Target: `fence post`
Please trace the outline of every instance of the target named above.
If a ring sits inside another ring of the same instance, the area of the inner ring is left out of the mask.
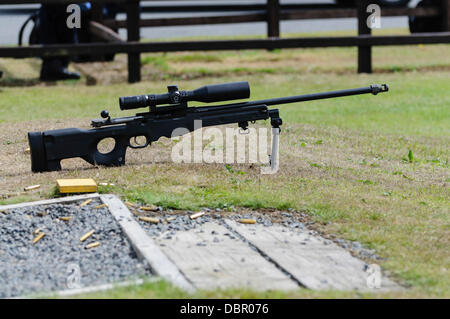
[[[130,43],[130,41],[140,41],[140,16],[139,1],[134,0],[126,2],[127,26],[127,39]],[[131,83],[139,82],[141,79],[141,68],[140,53],[128,53],[128,82]]]
[[[450,31],[450,0],[442,0],[442,5],[441,3],[442,11],[442,16],[443,20],[442,25],[443,29],[441,30],[444,32]]]
[[[280,35],[280,9],[279,0],[267,0],[267,31],[268,37],[279,37]]]
[[[358,46],[358,73],[372,73],[372,50],[371,46]],[[365,0],[359,0],[357,8],[358,12],[358,35],[371,35],[371,30],[367,24],[367,18],[369,17],[370,13],[367,12],[367,8],[370,2],[371,1]]]

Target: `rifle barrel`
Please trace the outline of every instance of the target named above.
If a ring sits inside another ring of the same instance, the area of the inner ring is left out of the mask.
[[[246,102],[242,103],[246,106],[251,106],[255,105],[264,104],[268,106],[308,101],[340,97],[349,96],[355,95],[366,94],[370,93],[375,95],[379,93],[388,91],[388,87],[385,83],[381,85],[372,85],[368,87],[327,92],[317,93],[287,97],[277,98]]]

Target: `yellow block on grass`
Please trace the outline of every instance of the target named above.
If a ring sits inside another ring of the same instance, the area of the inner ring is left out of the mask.
[[[57,179],[56,182],[58,189],[60,193],[89,193],[96,192],[97,190],[97,184],[93,179],[89,178],[90,179]]]

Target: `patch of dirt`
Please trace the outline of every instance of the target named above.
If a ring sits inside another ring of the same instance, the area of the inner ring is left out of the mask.
[[[384,138],[367,133],[362,139],[360,133],[354,135],[351,131],[334,128],[318,128],[307,125],[291,125],[283,132],[280,148],[283,156],[280,174],[286,178],[293,176],[300,178],[316,178],[339,181],[352,181],[357,184],[381,185],[386,189],[406,189],[420,188],[424,185],[445,186],[449,176],[448,168],[433,164],[407,165],[401,162],[401,155],[407,153],[407,149],[398,150],[404,142],[400,140],[396,142],[392,137]],[[61,173],[31,174],[30,155],[24,151],[28,148],[27,133],[31,131],[40,131],[72,127],[89,128],[90,119],[78,120],[35,121],[19,123],[0,123],[0,131],[5,132],[0,138],[2,149],[0,156],[0,194],[18,193],[33,180],[51,179]],[[138,150],[128,149],[125,170],[138,170],[150,164],[165,164],[172,165],[171,156],[172,147],[177,142],[163,138],[146,148]],[[89,175],[101,176],[110,169],[96,168],[81,159],[70,159],[62,161],[64,175],[81,175],[86,169]],[[415,138],[415,144],[441,144],[446,142],[438,138]],[[243,165],[242,169],[248,174],[256,176],[259,172],[259,165]],[[170,191],[185,192],[182,186],[166,185]],[[195,169],[199,164],[180,164],[188,170]],[[218,164],[200,164],[215,170]],[[392,145],[388,147],[384,140],[390,140]],[[298,139],[306,141],[306,145],[302,146]],[[195,185],[201,185],[200,181],[193,181]],[[114,175],[115,180],[121,178]],[[318,139],[321,143],[317,144]]]
[[[74,68],[85,76],[87,85],[94,85],[101,84],[106,85],[116,83],[126,83],[128,78],[127,55],[116,55],[113,62],[101,62],[79,63],[74,63],[72,64]]]

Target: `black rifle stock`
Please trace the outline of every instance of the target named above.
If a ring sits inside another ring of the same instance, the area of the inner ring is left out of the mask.
[[[282,123],[278,109],[269,109],[267,106],[370,93],[375,95],[379,93],[388,91],[387,85],[373,85],[363,88],[295,96],[214,106],[188,107],[186,102],[193,101],[198,101],[207,103],[247,98],[251,93],[247,82],[237,82],[206,86],[193,91],[179,91],[176,86],[169,86],[167,94],[133,96],[120,98],[121,109],[131,109],[143,107],[150,107],[149,112],[139,113],[133,116],[111,119],[107,111],[100,112],[103,119],[96,119],[92,121],[92,129],[69,128],[40,132],[29,132],[28,137],[30,148],[32,172],[39,172],[61,170],[60,160],[65,159],[79,157],[94,165],[115,166],[125,165],[126,148],[143,148],[162,137],[171,137],[195,131],[194,122],[201,119],[203,127],[235,123],[242,129],[247,129],[249,122],[271,119],[272,128],[279,128]],[[98,149],[98,145],[104,138],[112,138],[116,141],[114,147],[108,154],[101,153]],[[131,140],[138,137],[145,137],[145,143],[141,145],[132,144]],[[169,104],[165,106],[156,107],[162,104]],[[179,128],[185,129],[178,131],[174,131]]]

